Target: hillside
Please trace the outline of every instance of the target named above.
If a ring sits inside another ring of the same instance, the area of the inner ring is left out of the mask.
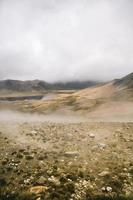
[[[32,101],[17,101],[12,104],[5,102],[1,102],[0,108],[4,109],[5,108],[19,110],[26,112],[39,112],[46,114],[53,113],[66,114],[64,115],[71,114],[80,114],[78,115],[86,114],[89,118],[94,120],[101,119],[105,120],[108,119],[113,120],[117,119],[117,120],[121,119],[128,120],[133,118],[133,89],[132,85],[133,81],[133,73],[130,74],[120,79],[116,79],[112,81],[105,84],[99,84],[96,86],[94,86],[74,92],[70,93],[69,91],[63,93],[51,91],[47,94],[43,93],[41,94],[45,96],[39,100],[37,100],[38,96],[37,95],[36,100]],[[21,100],[20,99],[15,100]]]
[[[76,96],[85,97],[89,99],[98,99],[105,98],[103,99],[109,98],[116,99],[118,100],[122,98],[123,99],[128,99],[133,98],[133,73],[130,74],[120,79],[116,79],[112,81],[105,84],[100,85],[85,89],[75,93]]]
[[[133,73],[131,73],[126,76],[120,79],[116,79],[114,85],[122,87],[125,87],[129,89],[133,89]]]
[[[82,82],[78,81],[68,82],[61,83],[63,82],[52,83],[48,83],[44,81],[38,80],[25,81],[15,80],[2,80],[4,81],[0,81],[0,90],[4,90],[21,92],[30,91],[37,91],[54,90],[64,90],[77,89],[81,89],[92,86],[97,84],[97,82],[93,81],[86,81]]]
[[[127,116],[133,117],[133,90],[132,86],[133,78],[132,74],[127,75],[129,76],[122,77],[124,78],[114,80],[105,84],[99,84],[99,85],[84,89],[74,93],[65,95],[61,94],[57,95],[56,97],[52,99],[47,101],[48,100],[42,101],[44,100],[34,102],[28,105],[31,111],[49,113],[53,112],[70,113],[87,114],[90,118],[91,119],[98,118],[102,118],[102,116],[105,120],[107,116],[111,119],[112,115],[114,118],[118,117],[118,118],[122,116],[126,121]]]

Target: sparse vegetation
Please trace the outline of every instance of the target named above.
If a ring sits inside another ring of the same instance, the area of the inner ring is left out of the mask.
[[[64,113],[60,117],[62,121],[58,123],[42,121],[42,115],[36,115],[21,113],[14,113],[14,115],[10,115],[11,113],[7,112],[6,119],[2,116],[0,124],[0,200],[133,200],[133,160],[132,153],[133,149],[132,144],[133,140],[132,136],[133,126],[133,122],[118,122],[115,117],[118,115],[118,119],[123,121],[127,115],[131,121],[132,113],[132,102],[129,102],[129,109],[125,108],[121,119],[119,116],[122,113],[120,108],[124,108],[127,103],[120,99],[120,92],[129,92],[129,87],[117,91],[117,84],[111,83],[74,93],[59,93],[56,99],[45,101],[41,100],[37,101],[21,101],[0,103],[0,108],[11,108],[14,110],[20,110],[24,112],[56,113],[55,118],[58,117],[57,113]],[[110,121],[115,119],[115,122],[100,122],[103,116]],[[89,119],[97,119],[98,113],[100,117],[98,122],[88,122]],[[125,79],[118,81],[119,85],[123,82],[125,85]],[[82,117],[81,113],[85,115],[83,122],[80,117]],[[62,119],[66,115],[67,121]],[[38,87],[43,87],[42,82]],[[65,113],[70,112],[70,117]],[[75,114],[74,119],[71,114]],[[126,114],[126,109],[129,111]],[[106,94],[110,91],[109,95]],[[106,112],[103,110],[106,108]],[[130,110],[130,116],[128,115]]]
[[[131,140],[130,142],[132,127],[132,123],[89,123],[69,124],[39,123],[21,123],[18,125],[18,130],[12,137],[11,133],[12,129],[7,128],[7,124],[0,123],[1,138],[0,142],[1,148],[1,164],[0,171],[1,175],[0,182],[0,194],[2,200],[14,199],[15,200],[35,200],[39,198],[42,200],[65,200],[75,199],[82,200],[103,200],[132,200],[132,185],[133,179],[132,166],[133,164],[131,150],[132,152]],[[16,141],[18,137],[20,142],[25,141],[25,147],[22,148],[21,144]],[[116,140],[119,145],[113,145]],[[103,135],[103,129],[107,133]],[[34,192],[34,194],[31,193],[31,187]],[[118,134],[122,130],[122,134]],[[90,135],[91,131],[94,135]],[[45,147],[47,144],[47,150]]]

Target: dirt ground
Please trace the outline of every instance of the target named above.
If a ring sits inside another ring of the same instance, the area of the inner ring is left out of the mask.
[[[53,121],[41,119],[35,117],[28,119],[28,117],[24,116],[22,118],[10,116],[8,121],[0,115],[1,119],[0,126],[0,199],[13,199],[62,200],[71,200],[116,199],[133,199],[133,122],[88,122],[85,120],[70,118],[68,121],[64,120]]]

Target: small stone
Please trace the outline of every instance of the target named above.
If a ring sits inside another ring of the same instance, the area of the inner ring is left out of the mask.
[[[21,159],[22,157],[23,159],[23,155],[20,153],[18,153],[17,156],[17,158]]]
[[[34,130],[31,131],[32,134],[36,134],[38,132]]]
[[[70,152],[65,152],[65,154],[64,155],[68,157],[72,157],[79,156],[79,152],[77,151],[68,151]]]
[[[126,172],[128,171],[127,168],[124,168],[123,171]]]
[[[29,152],[28,151],[24,151],[23,154],[25,155],[29,155]]]
[[[38,179],[37,183],[40,184],[44,184],[46,180],[46,178],[42,176]]]
[[[2,161],[2,165],[6,165],[8,162],[8,160],[7,159],[3,159]]]
[[[105,192],[106,190],[106,188],[104,187],[102,187],[102,191]]]
[[[34,156],[32,155],[27,155],[24,157],[28,160],[30,160],[34,158]]]
[[[18,152],[14,151],[10,154],[13,155],[18,154],[16,153]]]
[[[95,138],[95,135],[93,134],[89,134],[90,139],[91,138]]]
[[[21,148],[23,149],[19,149],[19,152],[23,153],[25,150],[26,149]]]
[[[108,186],[106,189],[107,192],[112,192],[112,188]]]
[[[100,149],[105,149],[106,148],[106,144],[102,143],[99,143],[98,146]]]
[[[39,197],[35,200],[41,200],[41,197]]]
[[[37,194],[44,193],[48,188],[45,186],[34,186],[35,187],[31,187],[29,190],[29,192],[33,194]]]
[[[99,177],[103,177],[106,176],[110,174],[109,171],[103,171],[97,175],[101,176]]]
[[[43,159],[44,161],[44,156],[40,156],[38,157],[37,158],[37,159],[42,161]]]
[[[55,184],[56,186],[60,185],[60,181],[56,178],[54,176],[50,176],[52,177],[48,178],[48,181]]]
[[[30,179],[26,179],[25,181],[24,179],[24,184],[29,184],[30,183]]]

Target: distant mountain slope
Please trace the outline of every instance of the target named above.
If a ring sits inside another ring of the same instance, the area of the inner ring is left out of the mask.
[[[0,90],[5,90],[20,91],[28,91],[35,90],[33,91],[54,90],[64,90],[77,89],[81,89],[92,86],[97,84],[99,82],[92,81],[88,81],[80,82],[76,81],[63,83],[62,82],[54,83],[48,83],[44,81],[37,80],[29,81],[9,80],[2,80],[4,81],[0,81]]]
[[[113,96],[117,99],[122,99],[133,100],[133,73],[130,74],[120,79],[115,80],[114,85],[116,88],[117,89],[119,89],[115,95]]]
[[[88,99],[96,99],[100,98],[109,97],[115,92],[115,87],[113,86],[113,82],[109,82],[109,83],[101,85],[96,86],[89,88],[84,89],[79,91],[74,94],[76,96],[78,96],[82,98],[82,97],[86,97]]]
[[[70,94],[64,95],[60,94],[50,101],[46,101],[40,100],[42,101],[33,102],[31,107],[32,111],[51,112],[58,110],[62,111],[62,109],[64,113],[64,110],[68,112],[70,111],[74,112],[76,111],[80,113],[84,112],[85,113],[93,112],[99,110],[102,114],[105,108],[106,112],[110,111],[113,112],[115,111],[112,109],[118,110],[117,107],[121,107],[121,109],[123,105],[124,110],[128,113],[129,108],[133,103],[133,92],[132,83],[133,81],[132,74],[129,74],[129,75],[120,79],[117,79],[104,84],[99,84],[95,86],[88,88],[80,90],[77,92]],[[130,108],[133,114],[133,107],[132,109]]]
[[[125,88],[133,89],[133,73],[131,73],[126,76],[120,79],[116,79],[114,83],[114,85],[122,87],[127,87]]]
[[[122,119],[128,119],[126,120],[132,119],[133,113],[133,73],[120,79],[116,79],[107,83],[94,86],[74,92],[70,93],[69,91],[63,93],[59,92],[55,95],[55,91],[50,93],[54,94],[52,98],[42,98],[41,100],[31,101],[27,101],[17,102],[12,104],[7,102],[4,104],[0,104],[0,105],[3,110],[3,106],[10,109],[17,109],[26,112],[39,112],[47,114],[52,113],[70,114],[74,114],[76,113],[81,115],[85,114],[90,117],[90,119],[96,118],[100,119],[101,118],[105,119],[109,117],[109,120],[112,120],[118,117],[117,119],[122,116]],[[37,85],[33,84],[33,82],[28,82],[28,87],[32,83],[31,88],[37,88],[41,86],[43,89],[43,83],[39,84],[37,80]],[[55,89],[55,85],[51,87]],[[14,88],[19,90],[20,88]],[[14,94],[16,92],[10,92]],[[49,87],[45,87],[45,89],[47,88]]]
[[[112,81],[105,84],[100,85],[89,88],[87,88],[75,93],[75,95],[81,97],[85,97],[89,99],[111,98],[115,98],[117,99],[121,98],[125,99],[129,98],[133,98],[133,73],[130,74],[120,79],[116,79]]]

